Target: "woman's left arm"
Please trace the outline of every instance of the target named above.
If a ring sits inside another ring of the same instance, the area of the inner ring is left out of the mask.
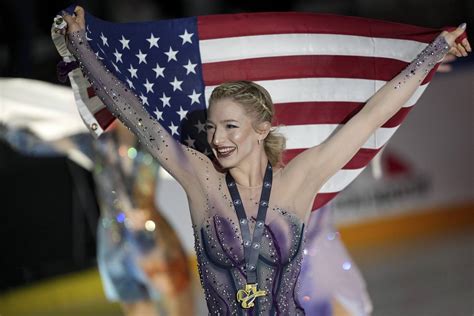
[[[452,32],[443,32],[429,45],[425,48],[407,68],[386,84],[375,94],[369,100],[364,107],[339,130],[327,140],[318,146],[308,149],[295,158],[288,164],[287,169],[297,173],[301,173],[301,178],[305,179],[305,185],[310,184],[313,189],[319,190],[322,185],[351,159],[375,131],[403,107],[416,90],[432,68],[450,51],[457,56],[466,56],[471,50],[469,43],[466,38],[458,45],[455,41],[465,30],[465,25],[462,25]]]

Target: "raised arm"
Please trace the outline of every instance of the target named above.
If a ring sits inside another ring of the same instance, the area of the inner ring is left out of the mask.
[[[96,94],[113,114],[119,119],[132,131],[164,168],[178,180],[186,190],[197,185],[198,175],[198,170],[209,170],[210,160],[202,154],[177,142],[143,107],[138,97],[109,71],[104,66],[98,59],[88,44],[85,34],[84,10],[78,6],[75,11],[76,16],[64,15],[64,19],[68,22],[67,44],[70,51],[78,60],[85,75],[94,87]]]
[[[325,182],[346,164],[357,152],[374,132],[396,113],[400,110],[413,94],[432,68],[442,59],[450,49],[454,49],[453,53],[459,56],[464,55],[471,51],[468,41],[464,39],[460,47],[455,42],[456,38],[464,32],[465,27],[461,26],[451,33],[443,32],[429,45],[422,51],[408,67],[381,88],[366,104],[358,113],[325,142],[302,153],[290,162],[287,167],[293,178],[304,179],[305,188],[309,185],[316,193]]]

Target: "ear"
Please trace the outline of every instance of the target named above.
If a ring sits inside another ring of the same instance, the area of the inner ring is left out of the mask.
[[[262,140],[265,139],[270,132],[271,130],[271,123],[267,121],[260,123],[257,126],[256,130],[258,134],[260,134]]]

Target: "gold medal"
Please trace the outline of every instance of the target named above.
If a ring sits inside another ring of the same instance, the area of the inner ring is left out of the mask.
[[[266,295],[266,291],[257,289],[257,284],[255,283],[253,284],[247,284],[245,285],[245,289],[240,289],[237,293],[237,301],[241,304],[242,308],[246,309],[251,308],[255,305],[254,302],[257,297],[264,296]]]

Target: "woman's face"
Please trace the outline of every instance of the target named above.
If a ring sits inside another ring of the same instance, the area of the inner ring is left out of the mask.
[[[249,159],[251,159],[260,148],[257,142],[259,135],[253,127],[253,120],[245,111],[242,105],[230,99],[222,99],[213,103],[210,107],[208,113],[208,119],[206,124],[207,136],[207,140],[212,149],[215,156],[223,168],[229,168],[234,167]]]

